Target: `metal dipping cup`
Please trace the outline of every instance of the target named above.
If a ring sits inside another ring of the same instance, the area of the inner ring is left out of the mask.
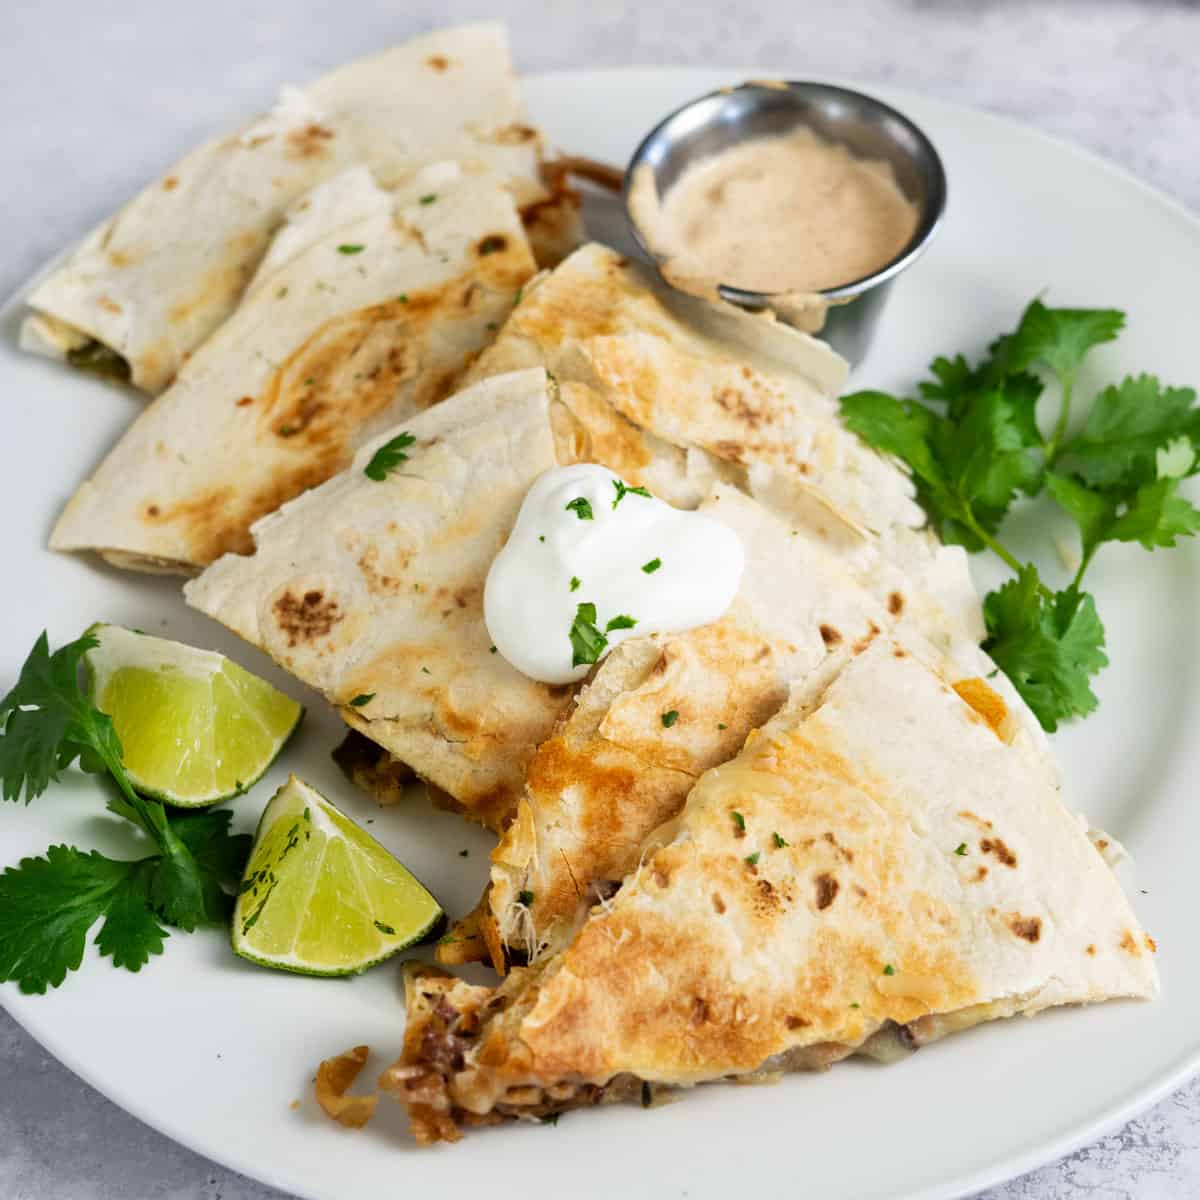
[[[784,135],[803,125],[827,141],[846,147],[856,157],[888,161],[904,195],[918,207],[917,229],[898,255],[870,274],[821,291],[829,304],[825,325],[817,334],[853,364],[859,363],[868,351],[893,281],[923,253],[938,229],[947,201],[946,175],[937,151],[923,132],[903,114],[870,96],[840,86],[802,81],[780,81],[776,83],[748,83],[710,93],[675,110],[647,134],[632,156],[625,176],[624,195],[626,214],[638,245],[655,263],[661,260],[649,247],[628,208],[634,172],[644,163],[651,167],[659,194],[663,197],[689,165],[751,138]],[[723,299],[752,311],[771,307],[771,295],[722,284],[717,288]]]

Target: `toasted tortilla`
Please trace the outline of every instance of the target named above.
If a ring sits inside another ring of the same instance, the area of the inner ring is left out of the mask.
[[[859,584],[837,556],[812,530],[791,529],[732,486],[718,484],[700,510],[736,531],[747,555],[741,589],[733,607],[717,623],[684,633],[629,640],[603,661],[560,726],[534,755],[517,813],[493,853],[488,904],[503,943],[519,960],[532,961],[561,947],[587,908],[611,891],[635,867],[646,835],[677,813],[699,774],[737,754],[750,731],[768,721],[787,699],[790,681],[813,672],[829,654],[867,639],[893,624],[896,619]],[[660,719],[668,711],[678,715],[669,728]]]
[[[543,180],[541,135],[526,120],[503,26],[486,22],[438,31],[341,67],[301,89],[285,88],[275,108],[237,133],[209,142],[175,165],[94,232],[34,289],[22,338],[25,348],[83,363],[97,359],[129,375],[137,387],[155,394],[168,387],[187,358],[234,310],[287,209],[311,188],[359,162],[368,165],[385,188],[406,184],[423,164],[457,158],[468,169],[490,168],[507,181],[517,207],[527,212],[543,264],[554,263],[579,239],[578,200],[560,173]]]
[[[184,588],[187,601],[271,655],[281,666],[322,693],[349,724],[446,793],[470,816],[496,827],[512,809],[529,758],[570,697],[570,689],[550,687],[524,677],[493,651],[482,617],[482,589],[491,560],[505,541],[530,483],[555,463],[545,372],[529,370],[487,380],[414,417],[402,427],[416,439],[406,461],[379,483],[363,473],[375,450],[401,430],[393,427],[360,448],[349,470],[293,501],[253,527],[257,550],[250,556],[227,555]]]
[[[751,491],[764,491],[793,511],[807,503],[819,516],[878,533],[897,525],[918,528],[925,522],[910,479],[894,463],[879,456],[840,424],[836,398],[845,382],[848,365],[825,344],[792,328],[729,306],[694,299],[665,288],[650,270],[599,244],[588,244],[524,290],[522,300],[496,339],[471,370],[471,379],[532,365],[545,366],[564,388],[601,401],[648,437],[708,461],[708,474],[720,474]],[[629,462],[607,464],[632,474],[639,451],[628,447]],[[577,418],[587,430],[586,403],[579,401]],[[682,504],[683,495],[665,497]]]
[[[96,550],[121,566],[191,572],[227,553],[251,550],[250,525],[288,500],[345,468],[364,441],[453,391],[460,374],[509,311],[518,288],[536,269],[511,197],[500,179],[449,163],[430,166],[396,191],[384,191],[361,165],[333,178],[301,200],[267,252],[242,306],[188,361],[175,383],[140,415],[93,475],[74,494],[52,532],[50,545],[57,550]]]
[[[641,864],[591,916],[565,951],[490,991],[430,975],[413,975],[404,1055],[380,1082],[409,1106],[418,1141],[453,1140],[461,1127],[511,1117],[540,1118],[560,1110],[724,1078],[824,1066],[855,1051],[893,1058],[947,1032],[999,1017],[1121,997],[1149,998],[1158,990],[1152,941],[1141,928],[1112,872],[1029,755],[1001,740],[983,717],[940,677],[885,637],[878,637],[829,681],[801,689],[776,717],[750,738],[738,758],[703,775],[679,817],[646,840]]]

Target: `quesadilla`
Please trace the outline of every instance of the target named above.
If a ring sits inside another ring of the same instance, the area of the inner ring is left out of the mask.
[[[408,1105],[418,1141],[455,1140],[462,1127],[516,1117],[540,1119],[560,1111],[731,1077],[769,1078],[788,1070],[822,1067],[856,1052],[888,1059],[972,1024],[1057,1006],[1155,994],[1154,942],[1142,930],[1110,869],[1029,755],[1003,742],[976,708],[899,645],[880,635],[840,670],[801,687],[778,715],[750,737],[738,758],[701,776],[679,817],[646,840],[639,865],[558,955],[513,975],[498,989],[478,988],[428,971],[411,972],[405,1053],[380,1084]]]
[[[239,309],[190,359],[174,384],[144,411],[67,505],[50,537],[54,550],[96,550],[121,566],[190,572],[229,552],[248,552],[252,522],[346,467],[360,444],[453,391],[460,373],[504,318],[535,265],[510,196],[500,180],[450,163],[432,165],[395,191],[384,191],[362,165],[329,180],[300,201],[276,237]]]
[[[569,699],[572,691],[531,681],[493,652],[482,616],[482,590],[490,563],[506,539],[530,484],[555,463],[545,372],[535,369],[484,380],[363,445],[348,470],[283,507],[253,527],[257,550],[250,556],[226,555],[184,588],[187,602],[223,623],[329,699],[349,725],[410,766],[473,818],[498,828],[515,803],[529,759]],[[402,451],[406,458],[380,482],[364,473],[376,451],[403,432],[412,439]]]
[[[34,289],[21,341],[25,348],[122,374],[153,394],[169,386],[186,358],[232,313],[289,206],[308,190],[357,163],[367,164],[385,189],[406,184],[421,166],[437,160],[457,159],[466,170],[491,169],[506,181],[517,207],[527,214],[543,264],[553,263],[579,240],[578,200],[560,171],[543,179],[543,139],[525,118],[504,28],[487,22],[435,32],[342,67],[302,88],[285,88],[273,110],[234,135],[216,139],[191,153],[96,230]]]

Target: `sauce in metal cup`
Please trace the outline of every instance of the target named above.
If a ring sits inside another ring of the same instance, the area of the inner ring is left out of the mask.
[[[860,361],[869,347],[892,281],[919,257],[934,236],[946,204],[946,178],[940,159],[926,135],[910,120],[880,101],[844,87],[799,81],[744,84],[714,92],[677,109],[652,130],[635,151],[625,177],[625,209],[638,244],[658,265],[668,283],[680,283],[651,231],[639,225],[638,210],[647,211],[637,196],[639,179],[664,199],[690,168],[765,139],[781,139],[809,130],[808,141],[834,149],[844,163],[856,161],[878,165],[914,212],[910,236],[868,271],[812,290],[817,312],[826,311],[819,335],[852,362]],[[725,300],[751,310],[774,309],[786,320],[797,310],[794,294],[751,290],[732,281],[714,280],[710,290]],[[689,281],[685,290],[699,290]]]

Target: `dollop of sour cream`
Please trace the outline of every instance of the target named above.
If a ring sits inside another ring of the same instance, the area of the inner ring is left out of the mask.
[[[529,488],[509,540],[492,563],[484,590],[484,620],[497,651],[521,673],[548,684],[574,683],[585,676],[593,664],[625,639],[657,632],[680,632],[716,621],[727,610],[739,590],[745,555],[737,533],[712,518],[674,508],[597,465],[581,464],[548,470]]]

